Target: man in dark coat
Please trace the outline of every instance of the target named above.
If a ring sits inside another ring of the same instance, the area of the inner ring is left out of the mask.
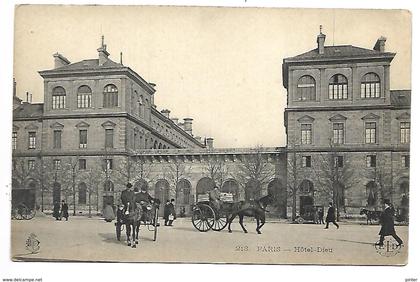
[[[125,215],[129,214],[129,211],[133,210],[135,207],[135,196],[134,192],[132,188],[133,187],[131,183],[127,183],[126,188],[126,189],[122,191],[121,196],[121,201],[124,206],[124,213]]]
[[[323,216],[324,218],[324,212],[323,207],[319,207],[317,211],[318,215],[319,224],[325,224],[324,220]]]
[[[381,215],[380,221],[381,225],[381,228],[379,233],[380,237],[380,238],[379,242],[375,245],[382,246],[384,245],[383,244],[385,236],[392,236],[397,242],[397,246],[399,246],[403,244],[403,242],[400,237],[397,236],[394,226],[394,214],[395,212],[393,208],[390,203],[388,199],[384,200],[384,204],[385,208]]]
[[[63,217],[67,220],[65,221],[68,221],[69,214],[68,213],[68,204],[63,200],[62,199],[61,212],[60,221]]]
[[[335,213],[335,207],[334,209],[333,205],[331,201],[329,204],[328,212],[327,210],[326,223],[326,227],[323,229],[327,229],[329,228],[329,224],[330,222],[334,224],[337,228],[338,230],[339,226],[336,222]]]
[[[121,233],[121,228],[124,223],[123,221],[124,211],[124,205],[120,204],[122,205],[118,205],[117,212],[117,219],[115,225],[116,226],[117,240],[120,241]]]
[[[174,221],[176,216],[175,207],[174,205],[175,201],[174,199],[171,199],[171,201],[167,200],[167,201],[164,208],[164,212],[165,226],[172,226],[173,221]]]
[[[56,220],[60,220],[60,206],[59,202],[55,202],[54,204],[53,211],[53,217],[57,218],[56,219]]]

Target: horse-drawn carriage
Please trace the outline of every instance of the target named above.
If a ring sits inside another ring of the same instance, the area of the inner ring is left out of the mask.
[[[13,204],[12,206],[12,210],[11,215],[12,219],[21,220],[28,220],[32,219],[35,215],[36,212],[35,209],[31,209],[26,205],[23,203],[19,203],[17,204]]]
[[[265,214],[267,205],[271,204],[273,199],[271,195],[267,195],[259,199],[235,202],[233,200],[233,194],[229,193],[221,193],[219,201],[212,199],[209,194],[204,194],[198,195],[196,204],[192,208],[192,223],[195,228],[201,232],[206,232],[211,229],[215,231],[221,231],[228,226],[228,231],[231,232],[230,226],[235,217],[239,215],[239,222],[244,232],[248,232],[243,224],[243,218],[247,216],[255,218],[257,227],[256,230],[258,234],[261,234],[260,229],[265,223]]]
[[[147,227],[147,230],[153,232],[153,241],[157,240],[158,227],[160,226],[159,222],[158,213],[160,203],[158,199],[152,203],[136,203],[136,207],[132,209],[125,210],[121,210],[117,212],[117,222],[115,223],[117,240],[120,241],[121,233],[125,226],[127,237],[127,241],[129,246],[135,247],[136,244],[138,244],[138,238],[141,225]]]
[[[229,193],[221,193],[220,197],[220,201],[221,202],[217,203],[211,200],[209,194],[202,194],[198,195],[196,204],[192,208],[192,223],[195,228],[201,232],[206,232],[211,229],[215,231],[221,231],[227,226],[233,203],[233,194]]]

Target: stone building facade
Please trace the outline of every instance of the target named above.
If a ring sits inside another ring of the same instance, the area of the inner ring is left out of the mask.
[[[372,50],[349,45],[335,46],[325,46],[325,35],[321,32],[317,38],[317,48],[303,54],[283,59],[283,84],[287,91],[287,105],[284,122],[287,134],[288,162],[288,189],[295,192],[296,214],[305,214],[307,208],[313,205],[325,206],[332,200],[342,213],[357,213],[361,207],[378,208],[384,198],[391,199],[397,208],[405,208],[408,202],[410,127],[410,90],[390,90],[390,65],[396,53],[385,52],[385,38],[379,38]],[[292,197],[289,201],[289,207],[294,206]]]

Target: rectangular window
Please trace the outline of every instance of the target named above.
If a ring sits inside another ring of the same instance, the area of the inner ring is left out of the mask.
[[[85,170],[86,168],[86,159],[79,159],[79,170]]]
[[[33,170],[35,167],[35,160],[28,160],[28,168],[29,170]]]
[[[80,108],[90,108],[91,106],[91,98],[92,94],[90,93],[79,93],[77,96],[77,107]]]
[[[61,109],[66,107],[66,96],[64,95],[53,95],[52,98],[52,109]]]
[[[106,129],[105,132],[105,147],[108,148],[113,148],[114,131],[113,129]]]
[[[53,160],[53,169],[55,170],[59,170],[61,167],[61,160],[57,159]]]
[[[79,148],[87,148],[87,130],[85,129],[81,130],[79,130]]]
[[[304,144],[312,144],[312,124],[301,124],[301,143]]]
[[[28,139],[29,139],[28,142],[28,148],[31,149],[35,149],[36,147],[36,132],[29,132],[28,135],[29,136]]]
[[[342,168],[344,163],[344,159],[343,156],[336,156],[334,159],[335,166],[338,167]]]
[[[62,131],[60,130],[54,130],[53,135],[53,148],[56,149],[61,149],[61,137]]]
[[[376,167],[376,155],[368,155],[366,159],[366,163],[367,167]]]
[[[12,148],[14,151],[17,147],[17,132],[13,132],[12,135]]]
[[[401,163],[402,167],[409,168],[410,160],[410,159],[409,155],[405,155],[401,157]]]
[[[302,159],[302,167],[311,167],[311,156],[303,156]]]
[[[344,142],[344,123],[333,123],[333,143],[336,144],[343,144]]]
[[[111,159],[105,159],[105,165],[107,170],[112,170],[113,168],[113,160]]]
[[[401,144],[408,144],[410,141],[410,122],[401,122],[400,125],[400,140]]]
[[[370,144],[374,144],[377,142],[376,137],[376,122],[366,122],[365,125],[365,143]]]

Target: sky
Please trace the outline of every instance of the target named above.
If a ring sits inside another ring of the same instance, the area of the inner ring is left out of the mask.
[[[193,135],[214,138],[215,147],[225,147],[284,146],[286,141],[283,120],[283,113],[286,106],[286,91],[282,83],[282,60],[316,48],[316,39],[321,24],[326,35],[326,45],[342,45],[347,44],[372,49],[379,36],[386,36],[386,51],[398,53],[391,64],[391,89],[411,89],[411,14],[402,10],[370,10],[318,9],[167,7],[139,6],[48,6],[24,5],[15,8],[15,21],[14,76],[17,82],[17,93],[20,98],[25,99],[26,90],[33,94],[33,102],[43,102],[43,82],[37,71],[53,68],[53,53],[59,52],[73,62],[97,57],[97,49],[103,34],[112,60],[118,62],[123,51],[123,64],[133,69],[147,81],[156,83],[155,103],[158,109],[171,109],[171,117],[193,117]]]

